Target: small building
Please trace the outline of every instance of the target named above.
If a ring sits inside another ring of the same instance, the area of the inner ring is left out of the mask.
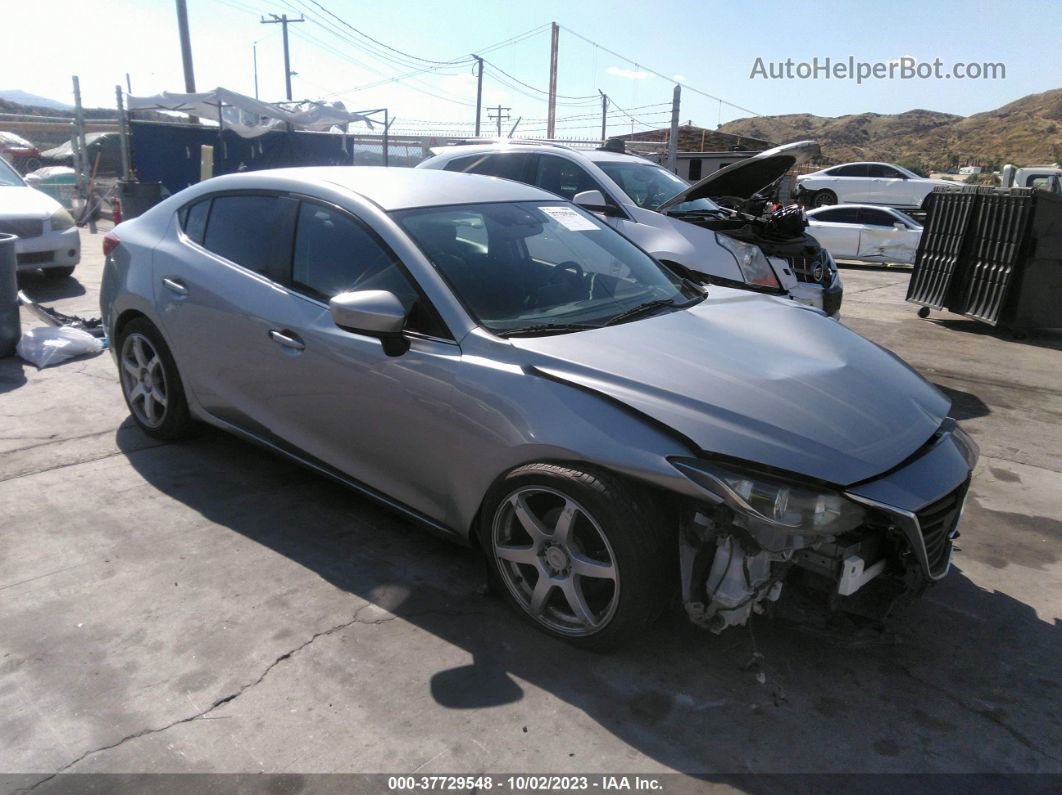
[[[694,182],[728,165],[775,146],[771,141],[721,132],[687,123],[678,127],[676,172],[681,177]],[[666,162],[668,145],[671,129],[667,127],[658,129],[612,137],[624,141],[627,150],[648,156],[661,163]]]

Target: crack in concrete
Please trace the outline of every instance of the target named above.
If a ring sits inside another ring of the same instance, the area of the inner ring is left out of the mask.
[[[55,778],[91,756],[114,749],[126,743],[148,735],[161,733],[177,726],[199,720],[208,719],[208,715],[223,705],[233,702],[249,690],[262,683],[275,667],[283,662],[290,659],[322,637],[330,636],[357,624],[372,626],[392,622],[401,616],[392,615],[373,620],[361,620],[360,615],[368,608],[378,606],[373,602],[367,602],[355,611],[351,619],[327,629],[313,634],[309,639],[274,659],[255,680],[241,686],[234,692],[216,700],[207,708],[193,715],[173,721],[161,727],[144,729],[126,736],[112,743],[87,751],[44,778],[27,787],[14,791],[18,793],[29,792]],[[482,611],[469,611],[432,609],[409,614],[403,617],[412,618],[434,614],[460,616],[483,615]]]
[[[897,665],[898,669],[908,677],[925,687],[940,693],[955,705],[996,725],[1005,731],[1021,744],[1030,750],[1056,762],[1062,762],[1062,757],[1055,756],[1035,743],[1023,733],[1011,726],[991,710],[987,709],[980,709],[945,689],[916,675],[904,665]]]

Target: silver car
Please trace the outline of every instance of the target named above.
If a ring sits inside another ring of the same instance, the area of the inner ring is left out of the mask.
[[[542,190],[507,180],[445,171],[338,167],[276,170],[219,177],[186,189],[108,234],[101,304],[126,401],[137,424],[152,437],[178,439],[201,421],[238,434],[344,483],[448,538],[482,548],[499,589],[517,610],[546,632],[583,645],[604,647],[642,632],[677,592],[692,620],[714,631],[744,622],[790,587],[807,587],[843,608],[857,591],[880,589],[893,597],[944,577],[977,448],[948,415],[950,401],[897,358],[816,311],[780,298],[714,286],[707,291],[660,264],[591,213]]]

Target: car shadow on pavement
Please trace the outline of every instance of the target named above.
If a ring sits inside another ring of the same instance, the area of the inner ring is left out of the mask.
[[[991,407],[975,394],[950,387],[937,383],[933,384],[952,400],[952,407],[948,415],[957,420],[962,421],[986,416],[991,414]]]
[[[992,326],[976,320],[945,317],[930,317],[931,322],[951,330],[975,335],[990,336],[1000,340],[1020,345],[1027,345],[1042,348],[1062,350],[1062,330],[1056,329],[1041,329],[1031,330],[1017,334],[1007,329]]]
[[[524,683],[570,704],[633,749],[672,769],[707,778],[776,772],[1062,771],[1062,727],[1057,718],[1062,686],[1062,624],[1039,618],[1034,609],[1006,594],[979,587],[962,572],[962,554],[949,577],[901,615],[893,631],[813,629],[757,617],[753,625],[716,636],[698,630],[677,613],[668,613],[647,635],[610,654],[589,653],[544,636],[518,619],[499,598],[483,595],[483,569],[475,553],[432,536],[347,489],[224,434],[208,430],[192,441],[145,449],[136,432],[121,432],[115,440],[144,481],[219,527],[240,534],[470,655],[473,664],[437,669],[410,698],[428,696],[444,708],[474,709],[516,702],[524,697]],[[533,742],[555,732],[556,713],[544,724],[494,725],[496,732]],[[543,768],[597,770],[592,752],[576,745],[565,759],[540,759]],[[980,535],[1000,532],[996,516],[964,533],[964,545],[975,546]],[[738,786],[751,791],[778,791],[778,780],[742,778]],[[1061,532],[1044,545],[1062,556]],[[757,651],[763,663],[748,666]],[[327,681],[322,692],[342,685]]]
[[[59,279],[48,277],[39,271],[26,271],[18,274],[18,287],[37,303],[43,303],[81,296],[86,294],[86,289],[75,276]]]

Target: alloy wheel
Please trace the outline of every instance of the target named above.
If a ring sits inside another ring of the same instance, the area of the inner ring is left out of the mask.
[[[131,409],[138,420],[146,426],[153,428],[159,427],[165,419],[167,404],[167,386],[164,366],[160,356],[151,341],[144,334],[132,333],[125,338],[120,355],[122,387]]]
[[[502,580],[519,605],[531,618],[553,631],[570,637],[591,635],[605,627],[615,612],[619,601],[620,582],[616,559],[607,537],[594,517],[579,503],[558,491],[540,486],[528,486],[512,492],[497,509],[492,528],[492,551]]]

